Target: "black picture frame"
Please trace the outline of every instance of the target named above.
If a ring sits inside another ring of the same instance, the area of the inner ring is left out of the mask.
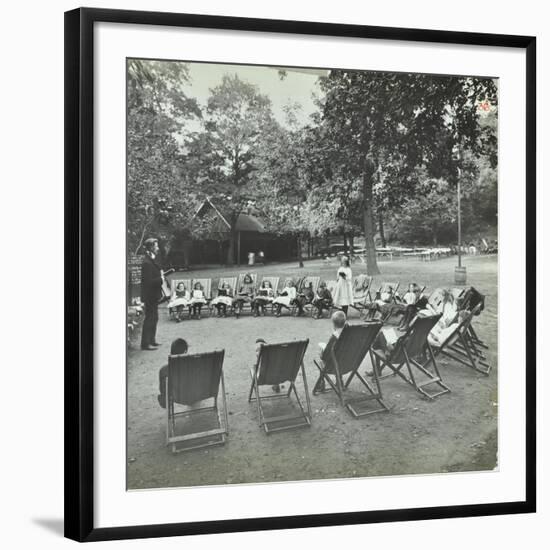
[[[245,531],[311,527],[536,512],[536,507],[536,189],[536,37],[308,22],[134,11],[81,8],[65,13],[65,536],[78,541],[92,541]],[[93,413],[94,394],[93,297],[94,270],[93,107],[94,24],[100,22],[228,30],[269,32],[469,45],[492,46],[524,49],[526,53],[526,244],[526,417],[526,476],[525,481],[526,497],[524,501],[330,514],[246,519],[121,527],[94,528]]]

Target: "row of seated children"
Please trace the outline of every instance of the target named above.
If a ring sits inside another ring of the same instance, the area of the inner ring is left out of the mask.
[[[298,292],[296,285],[292,279],[287,279],[281,292],[276,294],[269,280],[264,280],[257,290],[250,275],[245,275],[242,284],[235,294],[228,283],[223,283],[218,289],[217,296],[211,301],[211,305],[215,307],[219,317],[227,317],[228,311],[239,318],[245,305],[249,303],[254,316],[265,314],[267,306],[274,306],[277,318],[281,315],[282,309],[296,306],[298,316],[304,315],[304,307],[308,304],[312,304],[316,311],[314,318],[322,317],[324,308],[329,310],[332,304],[332,296],[325,283],[321,282],[319,289],[315,293],[311,283]],[[198,281],[190,293],[185,287],[184,283],[180,282],[176,286],[174,294],[168,304],[168,308],[175,310],[177,322],[184,320],[184,310],[188,306],[194,317],[200,319],[202,307],[208,303],[201,285]]]

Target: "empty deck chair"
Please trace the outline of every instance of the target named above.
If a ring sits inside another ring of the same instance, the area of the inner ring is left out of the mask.
[[[393,373],[380,377],[381,379],[392,375],[397,375],[413,387],[424,396],[430,399],[434,399],[443,394],[450,392],[450,388],[443,383],[435,358],[433,351],[428,341],[428,335],[442,315],[435,315],[424,317],[417,316],[406,331],[396,342],[392,350],[388,351],[374,348],[375,362],[373,372],[381,372],[384,367],[388,367]],[[433,385],[437,386],[435,392],[431,393],[426,389]],[[427,368],[430,362],[433,368],[433,373]],[[417,381],[417,374],[423,378],[422,382]],[[408,374],[402,372],[405,367]]]
[[[309,341],[305,340],[274,344],[263,344],[260,349],[256,363],[251,370],[251,376],[252,380],[249,394],[248,401],[256,400],[259,423],[266,433],[311,426],[311,410],[307,382],[303,360]],[[267,416],[263,402],[271,399],[276,400],[283,398],[290,400],[292,393],[295,397],[300,411],[279,415]],[[281,385],[289,382],[289,390],[285,393],[278,393],[266,395],[261,395],[261,389],[265,386]],[[300,371],[304,385],[305,399],[305,409],[296,389],[296,379]]]
[[[323,351],[321,358],[313,361],[321,373],[313,389],[313,395],[332,390],[336,392],[342,404],[354,418],[389,410],[383,401],[377,371],[373,369],[375,383],[374,388],[359,372],[359,368],[368,354],[373,364],[375,360],[373,356],[372,346],[382,326],[382,322],[370,322],[357,325],[346,325],[338,338],[332,337]],[[369,393],[365,396],[354,399],[347,399],[346,391],[354,377],[356,376]],[[372,409],[373,400],[377,402],[379,407]],[[325,383],[331,387],[326,389]],[[348,379],[343,381],[346,374]]]
[[[171,446],[174,453],[208,446],[225,444],[228,433],[228,416],[223,371],[224,350],[192,355],[170,355],[168,362],[168,375],[166,380],[167,416],[166,444]],[[198,423],[194,420],[200,413],[216,413],[216,426],[208,429],[193,427]],[[209,399],[213,400],[213,405],[194,409],[195,404]],[[178,426],[178,419],[188,419],[186,430],[182,426]],[[183,411],[176,412],[176,407],[186,407]]]
[[[482,308],[480,303],[471,311],[464,311],[464,315],[463,319],[459,321],[459,314],[457,314],[457,322],[456,327],[440,344],[432,341],[431,346],[435,356],[442,355],[485,375],[489,375],[491,370],[491,366],[478,343],[469,330],[473,317]]]
[[[173,278],[170,283],[171,291],[170,295],[170,299],[167,305],[170,318],[174,318],[177,312],[177,308],[172,306],[176,297],[176,289],[179,283],[183,283],[187,292],[191,293],[191,279],[185,279]]]

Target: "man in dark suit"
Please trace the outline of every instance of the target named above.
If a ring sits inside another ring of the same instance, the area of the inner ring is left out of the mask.
[[[156,350],[159,345],[156,341],[156,332],[158,320],[158,307],[162,293],[163,275],[162,271],[156,262],[156,258],[159,251],[158,239],[151,238],[146,240],[144,244],[146,252],[142,263],[141,280],[141,299],[144,304],[145,314],[142,330],[141,347],[142,350]]]

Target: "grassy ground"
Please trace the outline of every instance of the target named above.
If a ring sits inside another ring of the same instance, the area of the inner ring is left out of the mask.
[[[490,347],[488,356],[493,368],[489,378],[446,360],[440,362],[443,378],[453,391],[431,402],[425,400],[412,388],[394,376],[382,381],[383,396],[391,411],[355,420],[341,407],[333,393],[312,397],[313,421],[311,428],[267,435],[259,428],[255,405],[248,403],[249,369],[254,359],[254,341],[261,336],[271,343],[309,337],[310,344],[304,359],[310,390],[317,376],[313,361],[317,353],[317,343],[328,339],[331,328],[328,320],[282,317],[228,319],[206,318],[175,323],[169,320],[166,310],[161,307],[158,336],[163,345],[158,352],[141,352],[135,347],[128,352],[128,489],[332,478],[486,470],[495,468],[497,458],[497,257],[466,257],[468,282],[487,296],[485,312],[473,322],[477,331]],[[228,402],[230,433],[226,446],[173,455],[165,445],[165,412],[157,403],[159,367],[166,362],[171,340],[183,336],[189,343],[191,353],[225,348],[224,370]],[[430,289],[453,286],[455,257],[432,262],[422,262],[412,259],[380,262],[382,274],[375,281],[416,281]],[[329,266],[322,261],[308,261],[302,270],[294,263],[254,267],[258,275],[291,276],[310,274],[335,279],[336,262]],[[184,274],[185,278],[231,276],[244,269],[207,269]],[[362,271],[360,265],[353,265],[354,275]],[[357,314],[352,314],[350,322],[358,322]]]

